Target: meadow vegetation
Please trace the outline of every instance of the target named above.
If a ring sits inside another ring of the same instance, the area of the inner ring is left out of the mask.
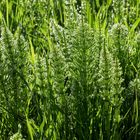
[[[140,46],[140,0],[0,0],[0,140],[140,140]]]

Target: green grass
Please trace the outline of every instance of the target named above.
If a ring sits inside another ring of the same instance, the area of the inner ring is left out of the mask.
[[[139,115],[140,107],[139,103],[140,95],[140,70],[139,72],[140,64],[140,4],[139,0],[126,0],[128,1],[112,0],[101,1],[95,0],[40,0],[1,0],[0,3],[0,140],[79,140],[134,140],[140,140],[140,119]]]

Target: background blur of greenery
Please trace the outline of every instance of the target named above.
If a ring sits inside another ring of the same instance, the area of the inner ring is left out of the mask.
[[[0,0],[0,140],[93,140],[140,140],[140,46],[140,0]]]

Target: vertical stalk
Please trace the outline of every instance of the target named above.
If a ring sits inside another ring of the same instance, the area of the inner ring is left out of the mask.
[[[9,4],[8,0],[6,0],[6,17],[7,27],[9,27]]]

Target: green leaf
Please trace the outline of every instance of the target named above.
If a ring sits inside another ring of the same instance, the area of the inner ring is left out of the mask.
[[[26,121],[28,130],[31,140],[33,140],[34,132],[34,130],[32,126],[31,127],[31,122],[30,121],[27,117],[26,115]]]
[[[111,6],[112,0],[107,0],[107,5],[109,8],[110,4]]]
[[[100,5],[99,0],[96,0],[96,5],[99,9]]]
[[[34,65],[35,63],[35,56],[34,49],[30,36],[29,38],[28,36],[30,45],[31,53],[31,60]]]
[[[140,18],[138,18],[132,26],[130,30],[130,33],[131,35],[138,26],[140,22]]]

